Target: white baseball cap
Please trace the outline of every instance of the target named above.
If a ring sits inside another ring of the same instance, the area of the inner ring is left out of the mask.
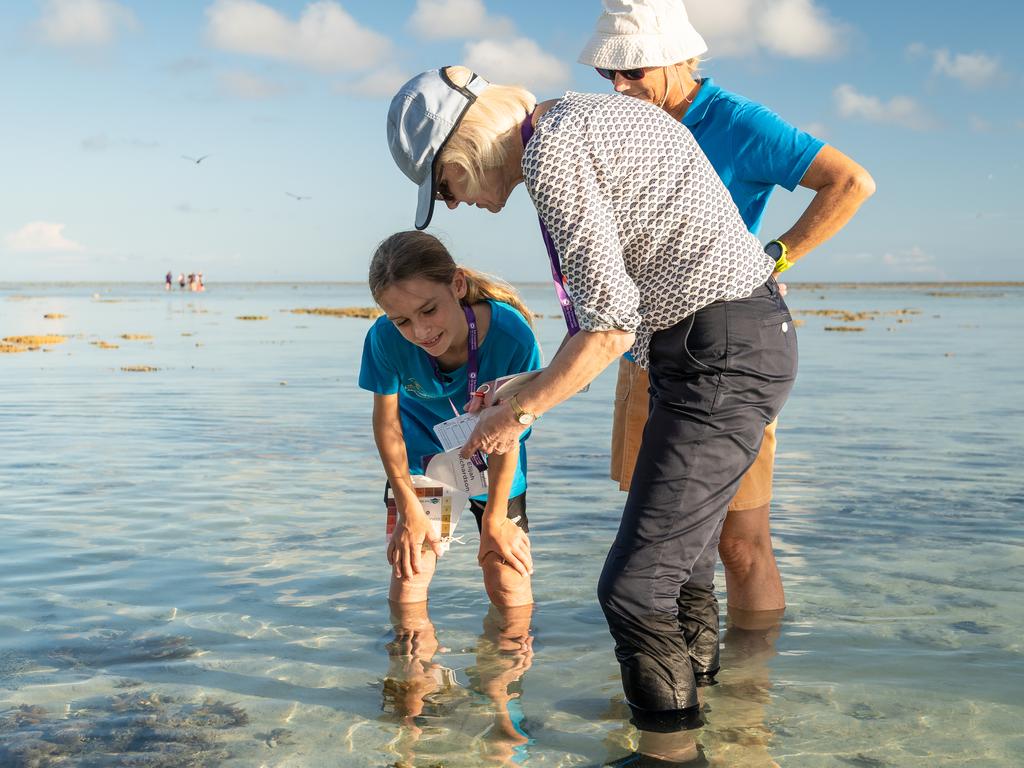
[[[593,34],[580,55],[579,63],[599,68],[619,70],[673,65],[705,53],[708,48],[703,38],[691,24],[682,0],[603,0],[604,10],[598,20]]]
[[[421,230],[427,227],[432,216],[436,194],[436,164],[438,156],[470,107],[479,95],[490,83],[474,73],[465,86],[459,86],[451,81],[443,67],[422,73],[403,85],[392,100],[389,110],[387,124],[387,137],[390,150],[397,165],[407,177],[420,187],[415,222],[416,228]]]

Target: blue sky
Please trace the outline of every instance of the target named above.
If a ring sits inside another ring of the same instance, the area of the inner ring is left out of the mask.
[[[375,243],[412,223],[416,190],[394,166],[383,139],[387,103],[399,84],[420,71],[443,64],[467,63],[495,82],[522,82],[544,99],[572,90],[606,90],[606,83],[575,61],[600,11],[600,0],[320,0],[316,2],[269,0],[12,0],[0,6],[0,280],[160,280],[164,272],[202,270],[210,284],[220,280],[362,280]],[[1024,261],[1018,233],[1024,220],[1024,197],[1018,188],[1024,167],[1024,58],[1019,40],[1024,10],[1016,3],[907,0],[689,0],[686,8],[711,47],[704,68],[720,85],[765,103],[794,124],[812,131],[859,161],[873,174],[879,190],[841,234],[807,257],[792,273],[792,280],[1023,280]],[[521,186],[503,213],[438,210],[432,226],[460,260],[518,281],[547,279],[547,265],[532,207]],[[809,193],[776,191],[761,233],[765,241],[788,228],[809,200]],[[200,165],[181,157],[208,155]]]

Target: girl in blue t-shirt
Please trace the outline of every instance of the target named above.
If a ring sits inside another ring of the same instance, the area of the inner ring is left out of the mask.
[[[475,386],[506,375],[534,370],[541,366],[540,351],[530,324],[530,314],[515,291],[506,284],[455,263],[441,241],[419,230],[395,233],[379,245],[370,265],[369,284],[373,297],[386,314],[375,322],[366,336],[358,385],[374,393],[373,434],[396,506],[397,521],[387,546],[387,558],[393,569],[389,599],[402,604],[427,600],[427,590],[442,549],[413,489],[411,475],[423,474],[422,458],[443,450],[432,427],[463,412]],[[525,499],[526,495],[526,432],[516,452],[489,456],[488,494],[470,501],[481,536],[478,558],[489,598],[498,608],[532,604],[530,581],[532,567]]]

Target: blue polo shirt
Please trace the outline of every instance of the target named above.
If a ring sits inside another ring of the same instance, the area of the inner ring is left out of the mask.
[[[758,233],[766,205],[775,185],[793,191],[825,143],[788,123],[766,107],[741,96],[721,89],[709,77],[703,79],[697,95],[681,121],[691,132],[730,193],[748,229],[754,234]]]
[[[401,423],[411,475],[423,474],[422,458],[443,450],[433,430],[433,426],[454,417],[453,404],[463,413],[468,397],[468,365],[444,373],[444,381],[438,380],[426,351],[404,338],[388,317],[381,316],[371,327],[366,335],[358,383],[361,388],[382,395],[398,394]],[[532,329],[520,313],[508,304],[489,300],[492,321],[478,351],[479,382],[483,383],[506,375],[539,369],[542,365],[540,350]],[[510,499],[526,491],[527,459],[525,441],[529,434],[528,429],[521,438],[519,458]],[[474,497],[485,501],[486,496]]]

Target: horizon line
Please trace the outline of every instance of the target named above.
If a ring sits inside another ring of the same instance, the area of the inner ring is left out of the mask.
[[[936,286],[1007,287],[1017,287],[1024,286],[1024,280],[1008,280],[968,281],[958,280],[938,281],[934,280],[922,281],[895,280],[891,281],[800,281],[782,280],[790,288],[813,289],[817,287],[870,286],[886,287],[907,286],[921,287]],[[76,285],[99,286],[125,285],[138,286],[152,285],[162,289],[165,282],[157,280],[121,280],[117,281],[101,280],[6,280],[0,282],[0,290],[18,286],[31,285],[70,286]],[[367,285],[364,280],[304,279],[295,280],[276,279],[266,280],[244,280],[204,281],[205,286],[216,285]],[[540,280],[518,281],[504,280],[513,285],[540,287],[550,284],[551,280]]]

